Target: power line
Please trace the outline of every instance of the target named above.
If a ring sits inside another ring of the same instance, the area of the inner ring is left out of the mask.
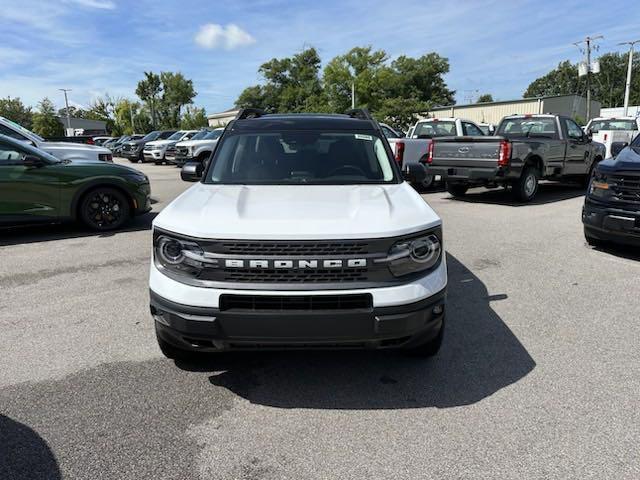
[[[586,84],[587,95],[586,118],[587,123],[591,118],[591,90],[590,86],[592,65],[591,67],[591,52],[598,49],[598,45],[595,45],[595,40],[601,39],[605,38],[601,35],[595,36],[588,36],[583,40],[572,43],[576,46],[586,55],[586,77],[587,75]],[[583,44],[586,46],[584,50],[579,46]]]

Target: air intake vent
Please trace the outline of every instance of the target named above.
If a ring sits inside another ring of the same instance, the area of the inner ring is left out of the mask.
[[[340,295],[296,295],[286,296],[264,295],[240,295],[222,294],[219,300],[219,307],[221,311],[239,310],[250,311],[315,311],[338,310],[372,309],[372,296],[368,294]]]

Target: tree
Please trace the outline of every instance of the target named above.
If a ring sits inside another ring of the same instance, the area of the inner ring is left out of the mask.
[[[112,131],[112,135],[129,135],[142,132],[147,132],[152,129],[150,117],[148,113],[139,102],[132,101],[128,99],[120,99],[115,102],[114,111],[114,127]]]
[[[8,97],[5,99],[0,99],[0,115],[28,129],[32,129],[33,116],[32,107],[26,107],[18,97],[12,98]]]
[[[376,117],[397,129],[404,130],[409,126],[415,124],[420,118],[420,113],[429,111],[429,103],[410,98],[395,97],[393,98],[385,99],[375,113]]]
[[[319,75],[321,60],[315,48],[308,48],[290,58],[278,59],[274,58],[260,66],[259,72],[264,79],[264,83],[246,88],[240,95],[236,102],[236,107],[260,107],[267,111],[274,112],[294,112],[327,111],[327,107]]]
[[[483,103],[494,102],[493,96],[489,93],[484,93],[486,94],[481,94],[478,98],[476,103]]]
[[[193,130],[201,128],[208,126],[208,120],[206,116],[205,110],[203,108],[193,107],[187,106],[181,120],[180,125],[180,129]]]
[[[53,103],[46,97],[38,103],[38,111],[33,116],[33,125],[32,127],[34,132],[44,137],[50,137],[63,136],[64,130],[62,125],[56,116],[56,112]]]
[[[74,106],[70,106],[69,109],[69,116],[75,118],[86,118],[86,111],[80,108],[78,108]],[[66,107],[64,108],[60,108],[58,111],[58,115],[61,117],[66,117],[67,113],[67,111]]]
[[[151,113],[151,121],[154,129],[156,125],[156,106],[158,97],[162,91],[162,85],[160,76],[152,72],[144,72],[145,78],[137,83],[137,87],[135,92],[138,97],[146,103]]]
[[[456,91],[449,90],[443,77],[450,71],[448,59],[439,55],[435,51],[416,58],[401,56],[392,62],[391,66],[394,74],[390,87],[390,96],[398,96],[404,98],[412,98],[435,105],[442,106],[455,104],[454,96]]]
[[[603,107],[614,107],[623,105],[627,70],[628,54],[612,53],[606,53],[599,58],[600,66],[600,73],[592,74],[591,86],[593,99],[600,101]],[[553,70],[533,81],[524,92],[524,97],[576,94],[586,95],[586,77],[578,77],[578,67],[567,60],[562,62]],[[640,75],[636,72],[640,71],[640,53],[635,53],[633,59],[633,69],[636,73],[632,78],[630,93],[630,105],[636,105],[640,103]]]
[[[114,113],[115,101],[107,94],[103,97],[96,97],[91,104],[89,109],[84,112],[84,116],[83,118],[102,121],[106,122],[106,129],[108,132],[112,132],[114,125],[114,118],[113,120]]]
[[[185,78],[180,72],[176,73],[170,72],[161,72],[160,77],[162,84],[162,95],[161,102],[163,109],[164,117],[162,122],[164,127],[171,128],[178,127],[180,120],[181,108],[185,105],[192,103],[193,99],[197,94],[194,88],[192,80]]]

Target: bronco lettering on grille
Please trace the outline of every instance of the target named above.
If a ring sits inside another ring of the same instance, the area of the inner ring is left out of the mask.
[[[250,260],[226,259],[224,264],[225,268],[233,268],[268,269],[316,269],[321,268],[325,269],[338,268],[362,268],[367,267],[367,259],[347,259],[303,260]]]

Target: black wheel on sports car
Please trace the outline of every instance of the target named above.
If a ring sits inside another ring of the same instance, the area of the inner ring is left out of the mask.
[[[130,217],[130,206],[128,200],[124,194],[118,190],[108,187],[99,187],[86,193],[81,201],[79,215],[82,222],[90,228],[97,231],[105,231],[119,229]]]

